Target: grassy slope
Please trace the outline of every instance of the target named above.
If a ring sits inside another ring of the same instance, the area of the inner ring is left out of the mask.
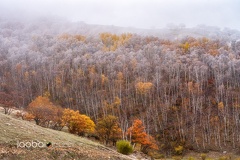
[[[31,160],[40,159],[44,160],[53,159],[63,159],[67,160],[74,159],[76,160],[81,159],[85,160],[96,159],[102,160],[111,159],[125,160],[126,159],[144,159],[143,156],[138,156],[134,155],[130,156],[125,156],[116,152],[111,149],[97,143],[84,138],[67,133],[46,128],[41,127],[27,121],[22,120],[14,118],[8,115],[4,115],[0,107],[0,159],[11,160]],[[17,148],[17,141],[22,141],[26,142],[31,140],[40,141],[46,143],[52,141],[53,147],[49,148],[48,147],[35,149],[35,148],[28,149]],[[229,157],[230,156],[234,159],[240,158],[239,156],[232,153],[225,154],[217,152],[211,152],[207,153],[207,157],[212,159],[217,160],[221,157],[225,156]],[[189,157],[193,157],[197,160],[197,159],[201,160],[201,153],[190,152],[181,159],[188,160]],[[64,147],[54,147],[55,144],[62,144],[60,145]],[[72,147],[63,146],[64,145],[69,145]]]
[[[92,159],[130,159],[130,157],[122,155],[104,146],[97,143],[84,138],[79,137],[68,133],[53,130],[41,127],[27,121],[19,120],[12,117],[4,114],[0,112],[0,159],[29,159],[27,160],[36,159],[85,159],[83,160]],[[40,141],[45,143],[50,142],[53,144],[53,147],[35,148],[30,149],[17,147],[17,141],[22,142],[22,141],[27,142],[32,140],[36,141]],[[57,148],[57,144],[62,146]],[[66,146],[69,145],[70,147]]]

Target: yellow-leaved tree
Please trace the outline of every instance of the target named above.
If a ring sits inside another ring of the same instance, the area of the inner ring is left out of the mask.
[[[88,116],[80,114],[79,111],[75,111],[70,109],[64,109],[62,119],[62,124],[63,126],[67,126],[70,133],[77,134],[83,136],[85,134],[89,134],[94,132],[95,130],[95,124]]]
[[[110,115],[107,116],[103,118],[99,119],[97,124],[96,129],[97,132],[99,137],[100,137],[104,142],[105,140],[106,146],[111,140],[114,146],[119,138],[120,140],[122,131],[121,128],[119,126],[118,118],[114,116]]]
[[[132,36],[133,35],[129,33],[125,34],[118,35],[109,33],[101,33],[100,36],[100,38],[104,46],[103,50],[106,51],[114,51],[120,46],[121,46],[127,42]]]
[[[137,93],[142,94],[146,94],[147,93],[152,89],[153,85],[151,82],[138,82],[135,87],[136,87],[136,89]]]

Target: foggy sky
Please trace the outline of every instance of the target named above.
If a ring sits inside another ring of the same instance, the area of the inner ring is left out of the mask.
[[[72,21],[83,21],[90,24],[94,24],[111,25],[127,27],[146,28],[162,28],[169,24],[184,24],[188,27],[192,27],[201,24],[216,26],[222,28],[226,27],[240,30],[240,0],[0,0],[0,17],[3,16],[7,17],[12,15],[25,16],[53,16],[64,17]]]

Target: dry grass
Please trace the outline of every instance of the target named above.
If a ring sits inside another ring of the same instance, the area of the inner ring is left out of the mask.
[[[206,155],[206,160],[221,160],[219,159],[226,160],[239,160],[240,158],[240,156],[232,152],[223,153],[219,152],[215,152],[211,151],[207,153],[205,153]],[[174,156],[171,158],[167,158],[163,160],[203,160],[202,155],[204,153],[190,152],[185,155],[183,156]]]

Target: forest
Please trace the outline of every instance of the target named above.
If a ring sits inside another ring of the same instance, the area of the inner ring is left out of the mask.
[[[173,153],[177,151],[179,147],[183,150],[206,151],[210,150],[219,151],[230,149],[239,149],[240,145],[240,32],[235,30],[204,26],[198,26],[194,28],[188,28],[181,26],[172,26],[163,30],[138,30],[108,26],[97,26],[58,20],[38,19],[30,23],[14,20],[0,18],[0,104],[5,107],[6,114],[13,107],[27,111],[39,99],[53,105],[63,107],[67,123],[67,113],[76,114],[83,113],[93,127],[104,120],[110,117],[119,124],[120,139],[128,139],[129,128],[134,127],[133,123],[137,121],[144,126],[144,133],[155,139],[155,143],[160,152]],[[46,108],[41,110],[45,116],[49,113]]]

